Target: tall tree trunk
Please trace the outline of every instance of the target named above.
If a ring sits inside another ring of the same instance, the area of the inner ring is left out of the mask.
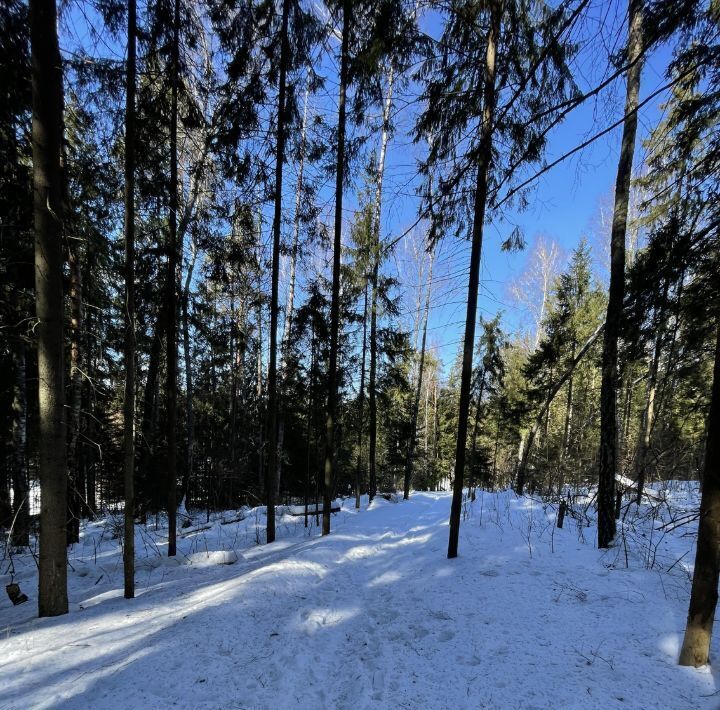
[[[334,480],[335,444],[335,421],[337,409],[338,385],[337,366],[339,343],[340,295],[340,271],[341,265],[343,182],[345,167],[346,95],[348,79],[349,51],[349,38],[351,23],[352,0],[343,0],[343,20],[340,83],[339,88],[335,199],[333,258],[329,362],[328,369],[328,400],[326,422],[326,446],[324,466],[323,512],[322,535],[330,534],[331,494]]]
[[[65,614],[68,610],[67,587],[66,509],[67,504],[66,429],[64,383],[63,321],[63,177],[61,161],[63,134],[63,80],[57,33],[57,16],[55,0],[29,0],[32,73],[32,130],[35,248],[35,268],[39,409],[39,471],[41,495],[38,610],[41,617]]]
[[[166,437],[167,455],[166,459],[167,471],[166,489],[168,521],[168,557],[176,556],[176,506],[177,468],[176,442],[177,396],[177,277],[178,247],[177,240],[178,190],[178,113],[179,63],[180,0],[175,0],[174,5],[172,51],[170,148],[170,212],[169,219],[167,283],[166,300],[167,322],[166,350],[167,390]]]
[[[285,132],[286,110],[285,103],[287,67],[289,58],[288,22],[289,18],[289,0],[283,0],[280,41],[281,47],[278,87],[278,110],[273,228],[272,277],[270,315],[270,338],[268,384],[268,421],[269,457],[266,471],[265,488],[267,510],[266,543],[275,541],[275,511],[277,482],[278,438],[277,337],[279,305],[279,276],[281,223],[282,207],[283,169],[285,153]]]
[[[83,289],[80,259],[80,246],[76,244],[67,248],[69,269],[70,329],[70,409],[68,457],[68,508],[67,545],[79,542],[81,507],[82,497],[79,489],[78,464],[77,450],[80,433],[80,423],[82,388],[81,364],[82,360],[83,316]]]
[[[358,401],[359,412],[358,415],[358,451],[355,478],[355,508],[360,510],[361,500],[362,456],[363,447],[362,446],[364,434],[364,408],[365,378],[367,347],[367,327],[368,305],[368,284],[366,281],[364,295],[363,326],[363,338],[361,362],[361,368]]]
[[[84,448],[82,457],[86,508],[85,513],[89,519],[94,519],[97,511],[96,478],[97,453],[94,446],[88,446]],[[85,335],[86,339],[84,348],[85,358],[85,368],[87,372],[93,372],[93,341],[91,335],[94,331],[93,325],[92,312],[88,312],[86,321]],[[85,399],[87,411],[94,412],[96,405],[96,391],[86,380],[85,385]],[[87,420],[86,436],[90,442],[96,441],[96,422],[94,417],[90,416]],[[85,264],[87,271],[83,282],[88,283],[89,261],[94,258],[92,246],[88,245],[88,257]]]
[[[186,457],[186,468],[181,487],[181,499],[185,500],[188,494],[189,486],[193,475],[194,457],[194,411],[193,400],[194,394],[189,319],[189,308],[190,292],[197,255],[197,246],[195,240],[191,238],[191,254],[182,294],[182,320],[184,361],[186,392],[186,436],[187,440]]]
[[[490,165],[492,160],[493,124],[496,101],[496,49],[500,31],[501,9],[501,0],[492,0],[490,4],[490,25],[488,29],[484,89],[484,104],[481,130],[475,191],[470,264],[459,407],[459,413],[448,549],[448,558],[455,558],[457,554],[463,491],[463,478],[465,466],[472,369],[481,255]]]
[[[15,348],[15,383],[12,407],[13,412],[12,435],[13,452],[11,481],[13,492],[12,524],[11,533],[11,545],[18,547],[23,547],[29,545],[29,499],[27,461],[27,387],[26,364],[26,346],[24,338],[18,338]]]
[[[600,437],[598,507],[598,548],[606,548],[610,546],[616,534],[615,509],[615,476],[617,472],[617,427],[618,343],[623,306],[625,270],[625,246],[631,177],[638,117],[637,114],[642,63],[639,58],[642,51],[642,21],[643,5],[642,0],[629,0],[628,60],[630,64],[627,75],[625,114],[621,150],[617,174],[611,240],[611,268],[609,294],[602,358],[602,375],[600,413],[601,426]]]
[[[298,255],[300,230],[300,219],[304,174],[309,88],[306,87],[305,93],[301,134],[300,161],[298,171],[296,190],[293,242],[290,257],[290,267],[289,282],[283,329],[280,379],[281,387],[284,382],[290,345],[290,335],[293,317],[297,259]],[[277,467],[275,481],[277,498],[279,495],[283,460],[285,421],[285,410],[282,399],[278,399],[278,418]]]
[[[382,186],[386,153],[388,144],[394,80],[394,71],[391,65],[388,75],[388,88],[383,110],[382,131],[377,169],[375,199],[372,227],[372,251],[371,302],[370,337],[369,398],[369,497],[371,502],[377,492],[377,475],[376,471],[377,447],[377,396],[376,392],[378,348],[377,337],[378,283],[381,249]]]
[[[134,482],[135,452],[135,390],[136,386],[135,269],[135,108],[136,82],[136,0],[129,0],[128,7],[125,127],[125,211],[124,220],[125,242],[125,384],[123,404],[124,431],[123,442],[124,464],[124,540],[123,551],[124,579],[124,596],[127,600],[135,597],[134,571],[135,567],[134,528],[135,501]]]
[[[258,298],[257,310],[258,324],[256,381],[256,393],[258,412],[257,450],[258,460],[258,488],[262,491],[264,484],[264,458],[265,436],[265,420],[263,404],[263,366],[262,303],[260,298]],[[258,285],[258,294],[260,294],[260,282]]]
[[[231,367],[231,371],[230,384],[231,388],[230,401],[230,471],[233,478],[236,474],[237,448],[237,421],[238,399],[238,358],[235,332],[236,330],[236,320],[235,297],[233,292],[230,299],[230,313],[231,321],[229,351]]]
[[[720,328],[718,328],[715,350],[715,358],[710,408],[707,423],[707,434],[702,482],[702,492],[696,554],[687,624],[679,659],[680,665],[701,666],[709,663],[709,651],[718,596],[718,583],[720,575]]]
[[[404,483],[404,492],[403,496],[405,500],[409,499],[413,468],[413,459],[416,442],[417,424],[422,387],[425,356],[430,303],[432,287],[432,281],[434,261],[434,252],[431,252],[427,283],[427,292],[424,309],[422,337],[415,396],[413,406],[405,466]]]

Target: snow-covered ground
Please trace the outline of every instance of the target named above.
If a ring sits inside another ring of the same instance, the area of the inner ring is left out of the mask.
[[[277,543],[257,546],[265,522],[261,510],[245,512],[244,520],[228,523],[238,512],[229,512],[205,525],[202,517],[179,539],[177,559],[164,558],[165,536],[151,526],[137,529],[137,599],[124,601],[117,521],[109,519],[88,525],[69,559],[70,615],[49,619],[36,619],[36,577],[32,557],[15,558],[16,579],[32,601],[13,608],[5,596],[0,603],[0,708],[313,708],[667,708],[720,708],[720,678],[708,668],[696,670],[675,665],[687,610],[695,528],[688,524],[664,535],[657,528],[669,519],[671,508],[662,504],[609,553],[594,549],[595,530],[570,517],[561,531],[554,527],[555,509],[508,492],[479,494],[475,504],[466,507],[457,560],[446,560],[449,493],[414,493],[409,502],[392,503],[381,499],[355,513],[351,499],[333,519],[332,536],[320,538],[314,525],[306,532],[302,518],[280,515]],[[696,503],[694,493],[681,485],[671,495],[673,514]],[[720,658],[720,642],[713,644],[713,657]],[[4,560],[1,581],[9,583]]]

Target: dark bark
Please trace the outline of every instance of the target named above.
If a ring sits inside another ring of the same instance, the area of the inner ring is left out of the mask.
[[[32,70],[32,139],[33,159],[36,298],[39,408],[38,413],[39,435],[38,447],[41,494],[38,609],[40,617],[64,614],[68,611],[67,586],[66,509],[67,502],[66,429],[64,383],[63,322],[63,178],[61,162],[63,131],[63,80],[57,33],[57,17],[55,0],[29,0]]]
[[[349,52],[349,36],[352,18],[351,14],[352,4],[351,0],[343,0],[343,24],[341,54],[340,84],[339,88],[335,199],[333,261],[330,336],[330,347],[328,371],[328,400],[326,422],[326,446],[324,466],[323,512],[322,535],[330,534],[331,499],[335,470],[335,421],[337,409],[338,385],[337,365],[339,342],[341,243],[342,222],[343,182],[345,167],[346,97],[348,78]]]
[[[501,7],[499,0],[493,0],[490,9],[490,25],[488,30],[484,87],[484,102],[474,200],[474,207],[466,316],[464,337],[455,463],[448,549],[448,558],[455,558],[457,554],[463,491],[463,480],[465,464],[475,330],[481,256],[490,166],[492,161],[493,123],[496,104],[496,49],[499,36]]]
[[[282,203],[283,171],[285,152],[285,132],[286,110],[285,106],[286,80],[289,50],[288,28],[289,10],[289,0],[282,0],[281,50],[278,85],[278,108],[277,131],[273,233],[271,300],[270,309],[270,338],[268,384],[268,426],[269,448],[268,465],[266,470],[265,491],[267,517],[266,532],[266,543],[275,541],[275,530],[276,478],[278,450],[278,433],[277,350],[277,332],[279,307],[278,298],[279,282],[280,242]]]
[[[598,548],[606,548],[610,546],[616,534],[616,524],[614,515],[615,499],[615,478],[618,462],[617,419],[618,361],[618,345],[623,307],[625,272],[625,247],[630,187],[638,117],[637,113],[642,62],[639,58],[642,51],[642,0],[629,0],[628,60],[632,63],[627,75],[625,114],[621,149],[616,181],[614,210],[611,237],[611,261],[609,295],[602,358],[602,375],[600,413],[600,439],[598,505]]]
[[[156,512],[161,506],[162,496],[158,479],[158,475],[153,464],[155,460],[158,411],[160,365],[162,350],[166,329],[166,308],[159,309],[156,321],[150,349],[147,374],[144,390],[142,419],[141,428],[140,476],[146,487],[151,509]]]
[[[718,596],[718,584],[720,576],[720,327],[717,332],[711,401],[707,424],[707,434],[702,482],[702,492],[696,553],[687,624],[679,659],[680,665],[699,666],[709,663],[709,651]]]
[[[124,536],[123,553],[124,575],[124,597],[129,600],[135,596],[134,567],[134,529],[135,495],[134,489],[135,447],[136,332],[135,321],[135,121],[136,69],[136,0],[128,0],[128,7],[125,127],[125,158],[124,162],[125,178],[124,194],[125,212],[124,216],[125,248],[125,349],[124,357],[125,371],[125,386],[123,404],[124,425],[123,430],[124,509]]]
[[[178,187],[178,147],[177,143],[178,123],[179,55],[180,0],[174,0],[171,83],[170,170],[170,206],[167,252],[166,312],[167,324],[166,349],[166,391],[167,400],[166,423],[166,502],[168,518],[168,556],[176,556],[176,497],[177,475],[176,437],[177,401],[177,282],[178,246],[177,241]]]
[[[70,399],[69,440],[67,457],[68,469],[68,506],[67,545],[79,542],[80,522],[82,511],[82,496],[80,489],[78,470],[78,442],[80,437],[81,417],[82,382],[81,365],[82,360],[83,316],[83,288],[80,261],[80,248],[78,244],[74,244],[67,249],[69,269],[70,331]]]
[[[190,334],[189,311],[190,291],[197,255],[197,246],[193,240],[191,248],[191,255],[182,295],[182,320],[184,361],[186,392],[185,404],[186,408],[186,466],[181,487],[181,499],[186,501],[193,474],[194,462],[194,410],[193,399],[194,395],[192,361]]]
[[[355,504],[356,510],[360,508],[362,469],[362,453],[363,449],[362,445],[364,434],[364,410],[365,388],[365,376],[367,349],[367,326],[368,304],[368,285],[366,282],[364,293],[363,328],[363,340],[361,362],[361,368],[358,401],[358,453],[355,476]]]

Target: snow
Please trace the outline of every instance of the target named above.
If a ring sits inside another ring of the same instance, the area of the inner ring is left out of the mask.
[[[474,504],[465,506],[458,559],[446,560],[449,493],[413,493],[410,501],[394,503],[379,499],[355,512],[353,498],[333,518],[333,533],[327,538],[288,513],[278,515],[278,541],[270,545],[255,544],[263,538],[263,510],[229,511],[206,522],[202,516],[178,538],[178,558],[167,560],[163,528],[138,526],[137,598],[124,601],[117,518],[89,524],[69,557],[70,614],[50,619],[36,619],[36,572],[31,556],[15,557],[15,578],[32,601],[14,608],[5,597],[0,604],[0,708],[373,708],[718,708],[720,703],[717,681],[711,668],[691,669],[676,666],[687,609],[695,523],[664,534],[659,528],[670,507],[626,526],[626,537],[605,553],[594,548],[595,530],[567,517],[562,531],[554,528],[554,508],[510,492],[480,493]],[[680,511],[697,505],[696,493],[685,485],[666,495]],[[713,657],[720,657],[720,643],[713,643]]]

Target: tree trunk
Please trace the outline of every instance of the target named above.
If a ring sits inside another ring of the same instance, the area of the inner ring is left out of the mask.
[[[127,600],[135,597],[134,570],[135,566],[134,531],[135,498],[134,483],[135,449],[136,330],[135,323],[135,114],[136,72],[136,0],[129,0],[128,7],[125,127],[125,211],[124,220],[125,242],[125,384],[123,404],[124,433],[123,440],[124,467],[124,537],[123,554],[124,576],[124,596]]]
[[[29,545],[29,502],[27,460],[27,384],[26,361],[26,345],[23,338],[18,338],[15,349],[15,383],[12,407],[13,412],[12,435],[13,452],[11,481],[13,492],[12,523],[11,532],[11,544],[16,547],[24,547]]]
[[[611,241],[611,268],[609,294],[602,358],[602,375],[600,413],[601,426],[600,437],[598,507],[598,548],[608,548],[615,537],[616,525],[614,513],[615,501],[615,477],[617,470],[617,419],[616,406],[618,379],[618,342],[623,308],[625,269],[625,246],[631,177],[638,117],[637,113],[642,63],[639,58],[642,51],[642,0],[629,0],[628,60],[630,64],[627,75],[625,114],[621,150],[617,173]]]
[[[305,91],[301,136],[300,159],[297,181],[296,192],[293,243],[290,258],[290,268],[289,283],[283,328],[282,349],[280,382],[282,386],[285,376],[290,343],[290,336],[293,316],[297,261],[299,245],[300,227],[300,214],[302,197],[306,141],[308,99],[309,95],[309,87]],[[285,410],[281,397],[278,401],[278,428],[276,486],[276,497],[279,496],[283,460],[285,421]]]
[[[391,65],[388,76],[388,89],[384,106],[381,138],[376,180],[375,204],[372,225],[372,248],[371,307],[369,389],[369,497],[371,502],[377,492],[376,454],[377,444],[377,400],[376,391],[377,369],[377,327],[378,281],[381,252],[382,187],[385,161],[389,136],[390,110],[391,112],[394,78],[394,71]]]
[[[172,51],[171,98],[170,153],[170,202],[166,296],[167,327],[166,348],[166,381],[167,411],[166,415],[167,477],[166,483],[168,526],[168,557],[176,556],[176,488],[177,484],[176,431],[177,407],[177,271],[178,253],[177,236],[178,192],[178,147],[177,143],[178,125],[179,55],[180,0],[175,0],[174,5]]]
[[[68,610],[67,587],[66,508],[67,502],[66,433],[64,384],[63,323],[63,178],[61,160],[63,136],[63,87],[62,66],[57,37],[57,17],[55,0],[29,0],[32,70],[32,139],[34,196],[35,264],[39,409],[38,413],[39,435],[38,446],[41,495],[38,610],[41,617],[65,614]]]
[[[355,505],[356,509],[360,509],[361,501],[361,488],[362,446],[364,431],[364,404],[365,382],[365,375],[367,348],[367,326],[368,304],[368,285],[366,281],[365,288],[363,319],[363,339],[358,403],[359,407],[358,424],[358,453],[355,477]]]
[[[82,360],[83,315],[83,292],[79,245],[75,244],[67,249],[69,269],[69,293],[71,318],[70,325],[70,409],[68,457],[68,508],[67,545],[79,542],[81,507],[82,496],[79,490],[78,463],[77,451],[80,432],[80,423],[82,388],[81,364]]]
[[[654,322],[656,333],[652,357],[649,368],[646,399],[641,420],[641,431],[636,454],[635,468],[638,494],[636,500],[638,506],[640,505],[647,476],[647,459],[650,449],[652,432],[655,425],[659,368],[661,355],[667,327],[668,316],[667,311],[670,286],[670,278],[665,278],[659,308],[656,312]],[[678,199],[682,200],[682,191],[678,190]]]
[[[474,489],[476,485],[475,474],[477,451],[477,439],[479,434],[482,403],[482,399],[484,394],[486,372],[483,367],[480,380],[480,384],[476,407],[472,437],[470,462],[469,473],[469,491],[472,502],[475,500],[475,493]]]
[[[658,320],[655,341],[648,376],[646,400],[641,419],[641,430],[636,457],[635,473],[637,484],[637,496],[636,501],[638,506],[640,505],[647,476],[647,460],[650,449],[652,431],[654,426],[658,373],[664,330],[664,311]]]
[[[562,387],[572,375],[577,365],[596,341],[605,328],[605,324],[601,324],[590,337],[579,351],[565,372],[558,380],[549,392],[528,433],[521,439],[520,448],[518,453],[519,461],[516,484],[516,491],[519,496],[523,494],[529,454],[537,434],[541,427],[551,403]]]
[[[561,496],[564,483],[564,467],[565,461],[569,452],[573,413],[573,396],[574,382],[572,373],[567,381],[568,385],[566,399],[565,413],[563,429],[563,435],[560,454],[560,467],[558,481],[558,495]],[[571,353],[573,360],[575,360],[577,344],[573,338]]]
[[[277,332],[279,305],[279,282],[280,240],[282,204],[283,170],[285,147],[285,108],[286,78],[289,48],[288,32],[289,0],[282,0],[281,52],[278,85],[278,107],[273,233],[272,275],[270,315],[270,339],[268,385],[268,421],[269,457],[266,471],[265,488],[267,510],[266,543],[275,541],[275,527],[276,479],[278,449],[278,434],[277,430],[278,416],[277,373]]]
[[[186,501],[190,483],[193,475],[194,457],[194,413],[193,398],[194,394],[192,364],[192,358],[189,327],[189,309],[190,291],[197,255],[197,246],[195,240],[191,238],[191,254],[182,295],[182,312],[183,344],[186,387],[186,436],[187,440],[186,457],[186,467],[181,488],[181,499]]]
[[[459,413],[448,549],[448,558],[455,558],[457,554],[463,491],[463,479],[465,463],[472,369],[481,255],[490,165],[492,160],[492,146],[493,122],[496,103],[496,50],[500,29],[501,11],[500,0],[492,0],[490,7],[490,25],[488,30],[484,90],[484,102],[475,191],[470,264],[459,407]]]
[[[426,300],[424,310],[423,330],[422,337],[415,396],[413,406],[411,424],[406,457],[404,481],[404,492],[403,497],[406,501],[409,498],[413,467],[413,458],[416,441],[417,424],[422,387],[425,356],[430,303],[432,288],[432,280],[434,260],[434,251],[431,255],[428,275]]]
[[[679,659],[680,665],[701,666],[709,662],[709,651],[718,596],[718,583],[720,575],[720,328],[718,328],[715,350],[715,357],[710,409],[707,422],[707,434],[702,482],[702,492],[696,554],[687,624]]]
[[[162,347],[166,329],[166,310],[163,306],[158,312],[150,350],[147,375],[144,390],[141,430],[140,475],[146,486],[150,497],[150,506],[154,513],[161,507],[162,496],[154,461],[156,449],[156,429],[159,391],[158,390]]]
[[[265,418],[263,410],[263,357],[262,346],[263,342],[262,329],[262,303],[260,298],[258,298],[257,312],[258,322],[257,355],[256,390],[258,413],[257,449],[258,459],[258,488],[262,491],[264,484],[264,458],[265,436]],[[258,283],[258,296],[260,293],[261,284]]]
[[[349,40],[352,4],[351,0],[343,0],[343,22],[339,95],[338,133],[337,138],[335,201],[333,259],[329,363],[328,370],[328,401],[326,423],[326,448],[324,466],[323,511],[322,535],[330,534],[330,519],[331,493],[334,481],[335,443],[335,420],[337,408],[338,384],[337,367],[339,340],[341,245],[343,189],[343,182],[345,167],[346,95],[348,79],[349,51]]]

